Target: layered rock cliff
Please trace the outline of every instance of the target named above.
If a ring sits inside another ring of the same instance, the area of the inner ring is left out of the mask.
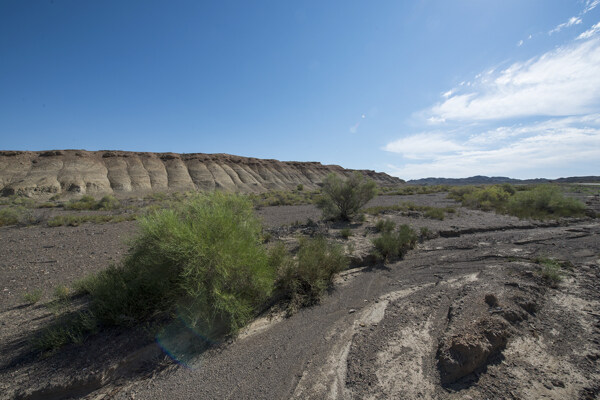
[[[111,151],[54,150],[37,152],[27,151],[0,151],[0,193],[5,196],[15,194],[31,196],[50,194],[70,193],[93,194],[162,191],[210,190],[218,188],[230,191],[249,192],[262,192],[270,190],[283,190],[296,188],[299,183],[308,189],[315,189],[331,171],[346,177],[354,171],[335,165],[323,165],[317,162],[283,162],[274,160],[251,158],[222,154],[188,154]],[[360,170],[364,174],[383,186],[404,183],[398,178],[368,170]]]

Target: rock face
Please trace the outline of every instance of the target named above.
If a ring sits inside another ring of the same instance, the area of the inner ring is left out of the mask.
[[[315,189],[330,172],[346,176],[354,171],[335,165],[323,165],[317,162],[287,162],[243,157],[225,154],[188,154],[111,151],[54,150],[37,152],[25,151],[0,151],[0,192],[3,196],[16,194],[30,196],[49,194],[71,193],[90,194],[165,191],[207,190],[218,189],[242,192],[262,192],[270,190],[290,190],[301,184],[307,189]],[[403,183],[402,179],[368,170],[360,170],[364,174],[382,185],[393,185]]]

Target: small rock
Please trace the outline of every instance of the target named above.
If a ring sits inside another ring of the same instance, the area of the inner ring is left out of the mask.
[[[357,311],[355,309],[351,309],[347,312],[350,314],[354,313],[355,312]]]
[[[552,383],[555,387],[559,387],[564,388],[565,386],[564,382],[563,382],[560,380],[559,380],[556,379],[551,381]]]
[[[365,323],[361,323],[363,322],[359,323],[359,324],[361,327],[365,327]]]

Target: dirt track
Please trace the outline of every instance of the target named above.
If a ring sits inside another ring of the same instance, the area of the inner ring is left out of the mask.
[[[162,349],[143,331],[114,330],[61,350],[60,354],[44,359],[26,356],[24,339],[51,317],[43,306],[23,307],[17,295],[23,285],[34,287],[44,280],[33,271],[17,282],[11,282],[10,255],[3,260],[1,282],[13,295],[3,294],[1,306],[2,338],[0,381],[1,398],[11,398],[18,393],[25,398],[60,398],[73,397],[106,398],[229,398],[233,399],[342,398],[446,398],[451,399],[516,398],[596,398],[600,390],[600,293],[600,224],[596,219],[558,224],[538,224],[489,213],[460,209],[458,213],[442,221],[425,219],[418,216],[385,215],[399,223],[409,223],[417,228],[425,226],[444,236],[421,243],[401,261],[388,265],[350,270],[339,277],[335,288],[318,306],[303,310],[289,319],[262,317],[232,342],[216,344],[205,352],[192,353],[173,345],[178,342],[166,334],[159,339]],[[37,241],[40,247],[54,245],[58,268],[67,281],[101,265],[124,248],[114,236],[132,232],[133,224],[120,224],[63,228],[65,237],[79,237],[97,229],[106,229],[100,239],[94,241],[102,257],[81,270],[72,271],[79,251],[59,253],[61,242]],[[37,251],[26,237],[40,237],[42,228],[3,228],[1,237],[15,240],[1,244],[1,254],[17,254],[27,262]],[[557,289],[543,283],[532,260],[537,256],[553,257],[574,263]],[[313,218],[311,205],[287,209],[282,207],[261,210],[269,226]],[[404,196],[403,201],[442,206],[450,204],[443,195]],[[465,359],[458,366],[464,376],[451,376],[457,370],[447,368],[461,356]],[[274,230],[285,238],[294,235],[298,227]],[[359,227],[351,240],[359,241],[365,231]],[[178,354],[175,364],[161,350]],[[486,302],[486,295],[493,295],[493,306]],[[336,236],[336,227],[329,227],[332,238]],[[384,197],[377,201],[399,201]]]

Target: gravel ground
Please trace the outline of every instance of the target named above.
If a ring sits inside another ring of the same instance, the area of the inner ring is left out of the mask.
[[[127,248],[125,241],[135,233],[135,222],[50,228],[38,226],[0,228],[0,333],[0,398],[137,398],[334,399],[367,398],[441,399],[526,398],[596,398],[600,392],[600,295],[600,223],[592,219],[543,224],[462,208],[442,221],[427,219],[417,214],[388,213],[378,217],[429,229],[441,236],[422,243],[399,262],[345,271],[337,280],[335,287],[320,305],[302,310],[289,319],[274,315],[257,319],[237,339],[218,344],[202,352],[173,351],[174,346],[199,340],[196,333],[154,340],[144,329],[113,329],[88,338],[82,345],[69,345],[50,357],[40,358],[30,353],[27,341],[55,317],[46,305],[56,285],[69,283],[119,260]],[[259,213],[269,228],[320,218],[320,212],[313,206],[264,207]],[[557,288],[550,288],[538,277],[539,266],[530,261],[537,256],[554,257],[574,263]],[[390,205],[402,201],[441,207],[457,205],[442,194],[378,197],[369,205]],[[462,354],[476,366],[472,371],[464,365],[460,366],[465,375],[443,383],[443,365],[450,364],[463,342],[469,350]],[[375,218],[370,218],[364,226],[354,226],[351,240],[368,247]],[[37,288],[44,290],[44,299],[34,307],[23,303],[22,294]],[[293,240],[304,227],[282,230],[282,239]],[[491,308],[483,299],[493,293],[500,305]],[[340,241],[337,225],[325,228],[333,239]]]

